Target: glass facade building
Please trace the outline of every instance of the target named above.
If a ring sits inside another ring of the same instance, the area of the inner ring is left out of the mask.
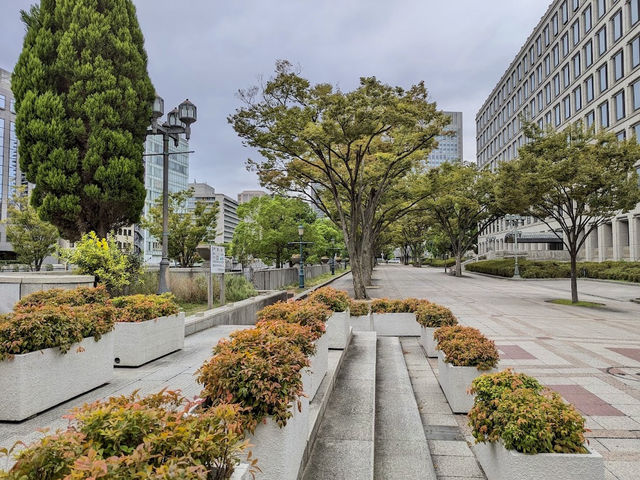
[[[438,147],[431,152],[428,158],[428,166],[434,168],[446,162],[451,163],[463,160],[463,116],[462,112],[443,112],[451,117],[451,123],[444,129],[450,134],[437,137]]]

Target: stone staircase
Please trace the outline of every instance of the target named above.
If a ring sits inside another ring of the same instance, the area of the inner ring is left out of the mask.
[[[355,332],[338,375],[303,475],[303,480],[337,479],[414,479],[435,480],[436,476],[399,338],[395,337],[377,337],[376,332]]]

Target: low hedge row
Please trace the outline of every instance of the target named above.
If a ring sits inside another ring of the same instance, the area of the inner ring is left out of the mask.
[[[607,262],[578,262],[577,269],[579,277],[610,280],[619,280],[640,283],[640,262],[605,261]],[[550,261],[532,261],[523,259],[518,261],[520,274],[523,278],[570,278],[570,266],[568,262]],[[499,260],[489,260],[468,264],[464,267],[469,271],[505,277],[513,277],[515,259],[501,259]]]
[[[477,442],[503,442],[505,448],[527,454],[546,453],[586,453],[585,442],[585,420],[572,405],[564,403],[559,394],[547,390],[534,378],[507,370],[498,373],[480,376],[473,381],[470,392],[476,395],[473,408],[469,412],[470,426]]]
[[[97,341],[103,335],[113,329],[116,322],[140,322],[159,317],[178,313],[179,309],[171,294],[157,295],[137,295],[112,299],[103,285],[96,288],[82,287],[72,290],[58,289],[36,292],[23,298],[16,304],[12,313],[0,316],[0,361],[7,359],[14,355],[28,353],[49,348],[59,347],[64,354],[74,344],[85,338],[94,337]]]
[[[445,266],[450,267],[454,266],[456,262],[455,258],[442,259],[432,258],[422,259],[422,264],[428,266],[444,268]]]
[[[494,342],[485,337],[480,331],[474,328],[457,325],[452,326],[445,326],[440,328],[434,332],[434,337],[437,342],[437,349],[442,351],[445,357],[446,362],[456,366],[462,366],[475,367],[481,370],[488,370],[496,367],[499,361],[499,355]]]

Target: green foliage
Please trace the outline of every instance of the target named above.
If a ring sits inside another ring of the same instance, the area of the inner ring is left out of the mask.
[[[416,311],[416,321],[422,326],[428,328],[438,328],[444,326],[452,326],[458,323],[457,319],[448,308],[432,303],[426,303],[419,305]]]
[[[75,344],[88,337],[94,337],[96,341],[104,334],[112,330],[116,319],[116,309],[109,303],[103,304],[87,304],[78,306],[49,304],[34,306],[21,306],[16,308],[13,313],[0,317],[0,361],[6,360],[17,354],[24,354],[48,348],[58,347],[62,353],[66,353]]]
[[[224,275],[225,285],[225,298],[227,302],[235,302],[244,300],[257,295],[258,293],[252,283],[247,280],[243,275]],[[214,297],[216,293],[214,290]]]
[[[35,307],[53,305],[61,305],[78,306],[96,304],[106,304],[111,297],[104,286],[97,287],[78,287],[74,289],[54,289],[38,291],[24,297],[15,305],[14,309],[21,309],[24,307]]]
[[[365,316],[369,314],[370,310],[370,304],[368,301],[364,301],[350,300],[350,307],[349,305],[350,312],[350,316]]]
[[[197,246],[202,243],[215,243],[217,218],[219,207],[218,203],[211,204],[201,201],[195,201],[193,209],[188,209],[188,203],[193,194],[193,189],[169,194],[169,258],[176,260],[182,267],[190,267],[200,259],[196,250]],[[162,197],[159,197],[149,213],[149,217],[142,222],[142,226],[148,230],[152,236],[158,239],[162,239],[163,228]]]
[[[248,445],[240,431],[238,406],[220,405],[194,415],[184,414],[194,405],[177,392],[163,391],[143,398],[137,392],[129,396],[115,397],[89,404],[75,410],[71,416],[73,424],[66,429],[45,436],[17,454],[17,462],[9,472],[0,474],[0,480],[71,480],[90,479],[129,480],[136,478],[155,480],[224,480],[230,477]]]
[[[103,238],[111,230],[138,222],[145,198],[143,154],[146,129],[150,123],[154,89],[147,73],[147,58],[142,35],[132,0],[102,0],[98,2],[64,2],[44,0],[22,16],[27,29],[21,54],[15,67],[11,82],[17,107],[16,129],[19,141],[20,166],[29,181],[36,185],[31,200],[41,217],[57,226],[62,236],[70,240],[77,240],[83,233],[95,231]]]
[[[288,244],[299,240],[298,225],[302,224],[305,228],[304,241],[311,241],[313,231],[310,226],[315,222],[315,214],[307,203],[297,198],[288,198],[280,196],[264,196],[254,198],[249,202],[239,205],[238,210],[239,224],[235,230],[231,248],[232,254],[244,263],[250,258],[258,258],[268,264],[274,263],[277,268],[282,267],[284,262],[293,254],[299,252],[299,246]],[[329,234],[326,229],[317,225],[316,230]]]
[[[434,332],[434,337],[437,341],[437,349],[442,351],[445,357],[445,361],[455,366],[475,367],[479,370],[488,370],[497,366],[499,361],[499,355],[494,342],[485,337],[480,331],[474,328],[457,325],[452,326],[443,326]]]
[[[309,239],[314,243],[309,247],[310,254],[309,259],[316,257],[317,261],[310,261],[310,263],[318,263],[322,257],[332,258],[332,255],[340,256],[346,253],[346,247],[343,240],[343,233],[329,218],[323,217],[315,220],[309,227]]]
[[[317,302],[325,305],[334,312],[344,312],[350,307],[350,299],[347,293],[343,291],[337,290],[331,287],[327,286],[313,291],[309,297],[312,302]]]
[[[62,255],[66,260],[76,266],[75,272],[82,274],[92,275],[96,277],[96,283],[105,285],[110,294],[122,293],[142,272],[141,265],[129,255],[119,249],[112,237],[100,239],[93,231],[82,236],[73,249],[63,250]]]
[[[14,196],[8,208],[8,217],[6,221],[7,226],[6,230],[7,240],[11,243],[16,254],[18,262],[29,265],[31,270],[40,271],[44,259],[55,252],[59,235],[56,227],[48,222],[41,220],[34,207],[29,204],[25,191],[21,188]]]
[[[422,261],[423,265],[442,268],[446,266],[447,267],[453,267],[456,263],[456,259],[454,258],[443,259],[435,258],[427,258]]]
[[[635,165],[640,157],[640,147],[635,139],[618,141],[614,132],[597,131],[585,128],[579,123],[557,132],[550,128],[544,132],[534,124],[524,123],[524,134],[531,139],[519,150],[519,158],[501,164],[496,185],[496,193],[502,211],[537,217],[555,231],[558,227],[562,231],[561,237],[571,258],[571,276],[572,302],[578,302],[578,296],[576,279],[578,274],[575,264],[580,250],[591,232],[614,215],[631,210],[640,202],[640,190]]]
[[[500,440],[504,443],[505,448],[528,454],[543,453],[586,453],[584,418],[570,405],[565,404],[557,394],[546,391],[536,379],[523,374],[515,373],[509,370],[494,374],[480,376],[473,381],[470,392],[476,395],[473,408],[469,412],[470,425],[477,442],[496,442]]]
[[[257,319],[259,322],[278,321],[299,324],[309,328],[313,340],[320,338],[326,331],[325,324],[332,312],[326,305],[308,300],[299,301],[279,302],[265,307],[257,313]]]
[[[375,299],[371,304],[371,313],[416,313],[419,307],[423,305],[430,304],[430,302],[426,300],[412,298],[404,299],[395,299],[391,300],[386,298]]]
[[[133,295],[115,298],[111,301],[118,310],[117,322],[128,322],[132,323],[141,322],[166,316],[174,315],[179,312],[179,305],[175,302],[175,298],[171,293],[167,293],[160,295]]]

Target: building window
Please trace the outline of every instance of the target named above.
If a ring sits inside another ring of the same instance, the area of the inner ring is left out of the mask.
[[[606,0],[597,0],[597,10],[598,18],[601,18],[606,12]]]
[[[549,28],[547,25],[544,29],[543,33],[544,37],[545,46],[548,46],[550,43],[550,35]]]
[[[555,122],[555,126],[559,126],[561,123],[561,112],[560,105],[556,105],[554,108],[554,114]]]
[[[567,3],[565,0],[561,6],[562,23],[565,24],[568,22],[568,10]]]
[[[14,114],[16,113],[15,104],[15,99],[11,99],[10,104],[10,112]]]
[[[587,127],[589,128],[593,126],[595,121],[595,114],[593,110],[592,109],[585,117],[585,122]]]
[[[615,111],[615,116],[617,122],[621,120],[626,116],[625,109],[625,100],[624,91],[621,91],[614,95]]]
[[[563,57],[565,57],[568,55],[569,49],[569,40],[568,33],[566,33],[562,38],[562,45]]]
[[[0,109],[5,109],[6,107],[6,98],[4,95],[0,94]],[[1,133],[0,135],[1,137]]]
[[[564,116],[565,120],[570,118],[571,114],[571,101],[570,96],[567,95],[563,100],[563,102]]]
[[[557,96],[559,95],[560,91],[560,79],[559,74],[556,74],[553,79],[554,91],[554,95]]]
[[[599,90],[601,93],[607,90],[608,86],[608,72],[607,65],[605,64],[598,70],[599,84],[600,88]]]
[[[559,46],[557,43],[553,48],[552,52],[553,56],[553,63],[554,67],[558,67],[560,58],[559,53]]]
[[[542,65],[538,65],[536,69],[536,71],[537,81],[538,85],[542,83],[543,78],[542,71]]]
[[[574,11],[578,9],[579,7],[580,1],[578,0],[572,0],[573,10]]]
[[[573,91],[575,110],[576,112],[582,109],[582,94],[581,87],[579,86]]]
[[[631,25],[635,25],[640,19],[640,0],[631,0],[630,3],[630,17]]]
[[[552,25],[553,35],[556,36],[558,35],[559,31],[558,15],[557,14],[552,17]]]
[[[551,101],[551,84],[549,83],[548,82],[545,86],[544,91],[545,89],[545,98],[546,104],[549,104]]]
[[[578,44],[580,40],[580,28],[579,21],[577,20],[573,23],[572,28],[572,36],[573,44],[574,46]]]
[[[541,36],[538,36],[536,40],[536,50],[538,57],[541,55],[542,51],[542,43]]]
[[[605,102],[599,105],[598,110],[599,108],[600,126],[603,128],[608,128],[609,126],[609,108],[608,101],[605,101]]]
[[[568,64],[563,67],[562,71],[563,81],[563,87],[566,88],[569,86],[570,82],[570,68]]]
[[[586,96],[586,102],[588,103],[594,100],[594,80],[592,75],[587,78],[585,82]]]
[[[616,137],[618,141],[624,141],[626,138],[626,132],[623,130],[616,134]]]
[[[573,62],[574,78],[578,78],[581,74],[581,59],[580,52],[573,57]]]
[[[545,122],[548,126],[549,125],[551,124],[552,116],[551,112],[547,112],[547,114],[545,116]]]
[[[549,75],[551,70],[550,57],[548,54],[544,59],[545,76],[547,76]]]
[[[636,110],[640,109],[640,80],[638,81],[631,85],[633,97],[633,109]]]
[[[637,124],[632,127],[634,132],[634,136],[636,137],[636,140],[640,138],[640,123],[638,124]]]
[[[583,14],[584,28],[585,33],[586,33],[591,30],[592,26],[592,9],[590,4],[585,10]]]
[[[585,58],[585,68],[589,68],[593,63],[593,49],[592,42],[590,39],[590,41],[586,43],[584,48]]]
[[[640,65],[640,37],[635,37],[631,42],[631,58],[632,68],[634,68]]]
[[[613,58],[614,72],[614,76],[615,82],[619,80],[624,76],[623,55],[623,51],[621,50],[615,54]]]
[[[622,11],[618,10],[614,15],[611,20],[613,32],[613,38],[614,42],[618,41],[622,36],[623,31],[622,26]]]
[[[538,111],[542,111],[542,110],[544,107],[543,93],[541,92],[539,92],[537,96]]]
[[[607,27],[604,27],[599,30],[597,34],[598,44],[598,52],[599,56],[601,56],[605,53],[607,49],[606,28]]]

